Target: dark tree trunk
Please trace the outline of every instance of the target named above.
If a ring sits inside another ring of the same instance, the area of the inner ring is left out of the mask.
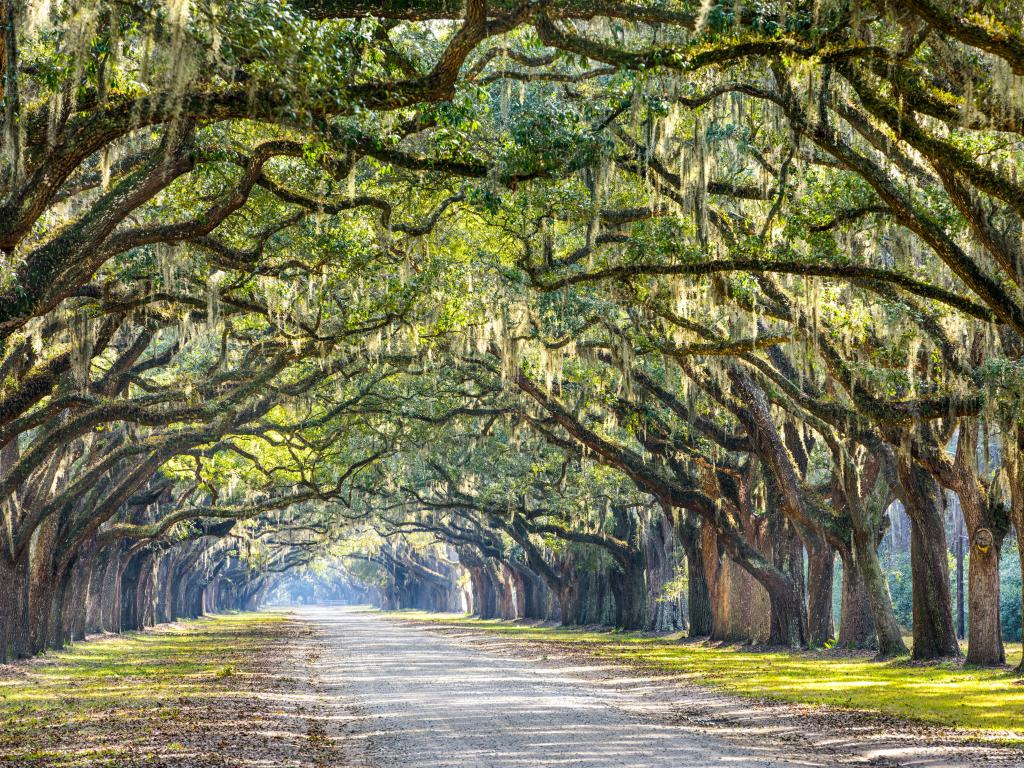
[[[823,647],[834,635],[832,608],[833,583],[835,552],[832,546],[819,537],[811,537],[808,541],[808,576],[807,580],[808,598],[808,640],[811,647]]]
[[[120,575],[121,601],[120,630],[128,632],[141,629],[141,623],[137,614],[138,603],[137,594],[139,585],[140,571],[143,555],[136,554],[131,556],[123,568]]]
[[[767,589],[771,606],[771,626],[768,644],[796,648],[805,647],[807,643],[805,607],[802,592],[791,583],[777,583]]]
[[[55,515],[51,515],[36,531],[31,548],[31,555],[29,595],[29,627],[31,654],[35,655],[43,651],[48,643],[55,593],[58,587],[54,570],[54,554],[56,543],[58,521]]]
[[[29,656],[31,652],[29,629],[29,586],[30,572],[27,552],[14,562],[0,555],[0,663]]]
[[[705,637],[712,635],[712,598],[709,590],[700,543],[699,527],[688,521],[681,528],[681,537],[687,560],[687,576],[688,637]]]
[[[91,596],[93,575],[95,571],[97,555],[94,546],[90,546],[80,555],[74,581],[73,612],[71,622],[71,641],[81,641],[85,639],[87,631],[89,604]]]
[[[559,590],[558,595],[560,619],[560,623],[564,626],[570,626],[576,623],[578,614],[577,603],[579,591],[578,582],[571,576],[564,581]]]
[[[175,609],[177,578],[177,564],[180,557],[172,552],[162,557],[160,565],[161,583],[159,596],[157,604],[156,622],[170,622],[176,618]]]
[[[643,557],[638,552],[629,557],[622,557],[610,574],[610,584],[615,604],[615,623],[618,628],[630,630],[649,630],[651,623],[647,608],[647,576]]]
[[[47,635],[46,646],[50,649],[58,650],[64,647],[70,639],[70,617],[69,604],[72,600],[73,586],[73,566],[68,566],[62,571],[54,574],[51,579],[55,586],[52,594],[50,608],[50,616],[47,623]]]
[[[808,644],[806,596],[804,582],[803,546],[792,523],[781,514],[782,503],[776,492],[770,491],[770,498],[775,498],[776,502],[769,516],[773,562],[777,569],[789,578],[784,580],[773,578],[760,580],[767,591],[771,607],[771,623],[769,644],[793,647],[804,647]]]

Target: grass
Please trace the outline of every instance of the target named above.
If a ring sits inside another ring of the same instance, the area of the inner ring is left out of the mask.
[[[949,662],[925,665],[905,661],[873,662],[867,655],[827,651],[811,652],[762,651],[743,646],[683,640],[678,635],[653,637],[630,633],[560,628],[405,611],[398,613],[402,618],[477,629],[537,644],[567,644],[608,659],[642,664],[680,674],[695,684],[708,685],[742,696],[863,711],[970,731],[973,736],[1011,744],[1024,744],[1024,682],[1007,670],[972,668]],[[1021,658],[1021,644],[1008,645],[1008,660],[1015,665]]]
[[[208,708],[219,698],[235,695],[227,680],[251,665],[258,652],[277,636],[277,625],[286,617],[272,614],[231,614],[180,623],[162,629],[76,644],[70,649],[17,665],[0,666],[0,764],[61,766],[134,765],[144,744],[158,743],[163,754],[186,750],[186,746],[165,736],[193,730],[198,705]]]

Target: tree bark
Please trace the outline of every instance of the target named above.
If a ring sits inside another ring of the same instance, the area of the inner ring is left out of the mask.
[[[31,578],[29,588],[29,632],[31,653],[35,655],[43,651],[46,647],[55,591],[58,585],[54,582],[53,564],[58,522],[55,515],[51,515],[37,529],[33,537],[31,549]]]
[[[878,645],[872,610],[864,580],[851,552],[844,553],[840,552],[843,564],[842,593],[839,632],[837,643],[840,647],[852,649],[877,649]]]
[[[999,544],[992,542],[986,553],[982,551],[977,535],[972,543],[968,571],[968,600],[969,618],[967,663],[988,666],[998,666],[1006,663],[1005,650],[1002,640],[999,598],[1000,589],[999,572]]]
[[[832,603],[835,551],[824,539],[815,536],[808,539],[808,576],[807,580],[808,600],[808,639],[810,647],[823,647],[834,635],[834,626],[832,612]]]
[[[635,553],[632,557],[620,559],[610,575],[610,582],[614,598],[616,626],[622,629],[648,631],[651,627],[651,619],[647,610],[647,576],[644,559],[641,555]]]
[[[854,538],[854,553],[858,569],[862,578],[869,603],[876,632],[878,657],[883,658],[906,655],[908,652],[893,610],[887,583],[878,558],[874,533],[855,523]]]
[[[695,524],[690,521],[685,521],[680,529],[687,562],[687,587],[688,637],[705,637],[712,635],[712,599],[709,591],[700,543],[699,522]]]
[[[30,656],[31,652],[29,629],[29,588],[30,572],[27,551],[15,563],[0,555],[0,663]]]
[[[948,549],[945,534],[945,517],[942,504],[943,492],[933,477],[921,467],[908,461],[900,461],[900,478],[904,491],[904,504],[911,523],[911,557],[913,612],[913,657],[916,661],[960,656],[960,649],[953,623],[949,588]]]

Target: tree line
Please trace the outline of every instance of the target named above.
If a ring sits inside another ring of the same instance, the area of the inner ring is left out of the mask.
[[[483,615],[534,616],[806,647],[836,642],[890,656],[908,653],[877,551],[896,501],[909,516],[913,599],[912,652],[916,659],[957,657],[945,526],[947,498],[956,498],[968,539],[968,662],[1005,664],[999,604],[1000,553],[1024,528],[1021,336],[1024,331],[1021,160],[1024,60],[1021,9],[1011,2],[685,2],[313,2],[21,3],[3,3],[0,249],[0,659],[25,656],[102,629],[116,631],[206,610],[256,605],[289,571],[340,558],[389,605],[471,606]],[[842,563],[840,621],[833,626],[835,561]]]

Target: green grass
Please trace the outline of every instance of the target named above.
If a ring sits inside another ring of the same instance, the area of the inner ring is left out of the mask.
[[[205,706],[218,697],[233,695],[227,681],[277,635],[276,626],[287,617],[271,614],[231,614],[182,622],[167,628],[75,644],[71,649],[15,665],[0,668],[0,764],[35,765],[126,765],[127,752],[167,729],[188,728],[198,701]],[[163,751],[175,752],[175,744],[164,744]]]
[[[902,660],[875,663],[866,655],[825,651],[817,652],[758,651],[742,646],[682,640],[677,636],[653,637],[621,632],[577,630],[404,611],[397,615],[405,618],[477,629],[538,644],[569,644],[601,657],[646,665],[678,673],[693,683],[711,686],[743,696],[836,707],[871,712],[971,731],[972,735],[1005,743],[1024,744],[1024,682],[1008,671],[965,667],[951,663],[921,665]],[[1008,645],[1009,661],[1014,665],[1020,660],[1021,644]]]

